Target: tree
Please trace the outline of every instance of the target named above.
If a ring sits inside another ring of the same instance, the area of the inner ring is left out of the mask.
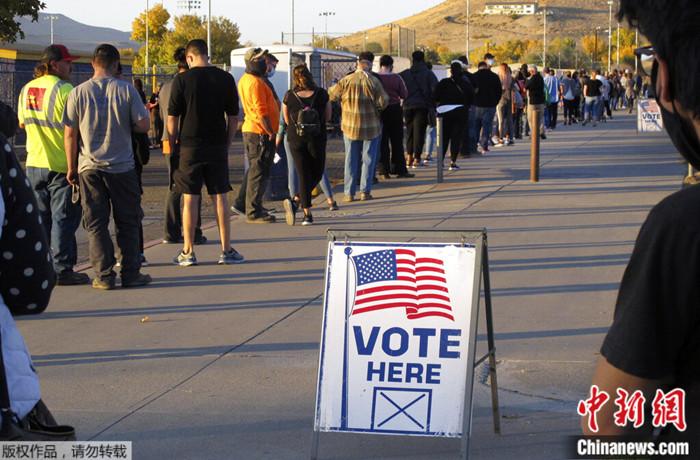
[[[25,36],[21,28],[21,24],[15,20],[18,17],[27,16],[31,17],[32,21],[37,23],[39,16],[39,11],[46,7],[45,3],[39,0],[3,0],[0,9],[0,42],[7,42],[12,43],[16,41],[18,35],[22,40]]]
[[[383,48],[381,44],[377,42],[368,42],[366,46],[366,51],[369,51],[375,54],[379,54],[383,53]]]
[[[576,43],[574,39],[557,37],[549,44],[547,52],[547,65],[559,68],[572,68],[575,66],[576,56]]]
[[[164,49],[165,39],[168,33],[167,23],[170,19],[170,15],[162,4],[157,4],[147,11],[143,12],[136,18],[132,22],[132,30],[131,39],[145,44],[140,50],[135,60],[134,65],[137,69],[144,67],[145,63],[146,21],[148,17],[148,28],[149,64],[161,63],[168,58],[164,54]]]
[[[587,56],[590,58],[590,61],[593,66],[599,66],[603,56],[607,57],[607,46],[608,48],[606,37],[598,33],[597,40],[597,48],[596,45],[596,35],[587,35],[582,38],[582,47]]]

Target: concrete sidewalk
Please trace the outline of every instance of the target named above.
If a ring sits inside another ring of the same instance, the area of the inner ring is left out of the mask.
[[[536,185],[529,182],[529,149],[525,142],[460,162],[461,171],[447,172],[444,184],[435,185],[435,167],[420,169],[415,179],[385,181],[374,190],[375,201],[345,205],[333,215],[321,208],[314,213],[316,226],[248,225],[233,219],[234,245],[248,260],[240,266],[217,266],[218,244],[196,247],[199,267],[179,268],[170,263],[179,248],[160,244],[146,251],[154,284],[146,288],[103,292],[86,287],[57,287],[46,314],[19,322],[41,377],[44,398],[61,421],[75,425],[82,440],[133,440],[136,459],[308,459],[314,407],[327,227],[444,229],[489,228],[489,238],[503,435],[493,435],[489,391],[481,368],[477,373],[471,459],[564,458],[565,436],[579,433],[575,404],[586,393],[602,339],[611,321],[617,288],[639,228],[652,205],[679,188],[685,168],[666,135],[638,136],[629,117],[592,128],[560,127],[542,145],[542,181]],[[354,459],[375,458],[458,459],[459,442],[454,440],[336,435],[321,436],[321,458]],[[481,353],[486,343],[483,323],[478,338]],[[215,230],[208,230],[207,237],[216,241]]]

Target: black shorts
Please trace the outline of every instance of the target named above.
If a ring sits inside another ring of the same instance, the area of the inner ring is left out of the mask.
[[[186,147],[181,147],[178,168],[174,174],[175,187],[181,194],[200,195],[202,187],[205,183],[209,195],[224,194],[232,190],[229,181],[228,152],[226,146],[207,146],[194,148]]]

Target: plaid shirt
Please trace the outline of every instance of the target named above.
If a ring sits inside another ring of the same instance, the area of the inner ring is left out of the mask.
[[[379,79],[360,69],[359,69],[353,73],[345,77],[337,84],[329,89],[329,94],[331,101],[341,101],[342,117],[341,129],[347,138],[353,140],[373,140],[382,133],[380,111],[385,109],[389,99]]]

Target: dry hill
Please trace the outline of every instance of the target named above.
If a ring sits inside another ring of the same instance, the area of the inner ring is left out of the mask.
[[[465,50],[466,0],[447,0],[442,3],[413,16],[398,20],[393,23],[416,31],[416,45],[421,46],[446,46],[453,51],[461,51]],[[548,16],[548,40],[557,36],[578,38],[592,33],[597,25],[607,30],[609,13],[607,0],[550,0],[538,2],[540,11],[545,4],[552,14]],[[483,46],[486,42],[495,43],[518,39],[542,39],[543,19],[542,14],[517,16],[483,15],[485,0],[472,0],[470,20],[471,49]],[[339,39],[340,45],[353,49],[361,48],[367,34],[367,43],[378,42],[386,51],[388,46],[390,26],[386,24],[366,31],[362,31]],[[397,35],[394,31],[393,47],[396,48]]]

